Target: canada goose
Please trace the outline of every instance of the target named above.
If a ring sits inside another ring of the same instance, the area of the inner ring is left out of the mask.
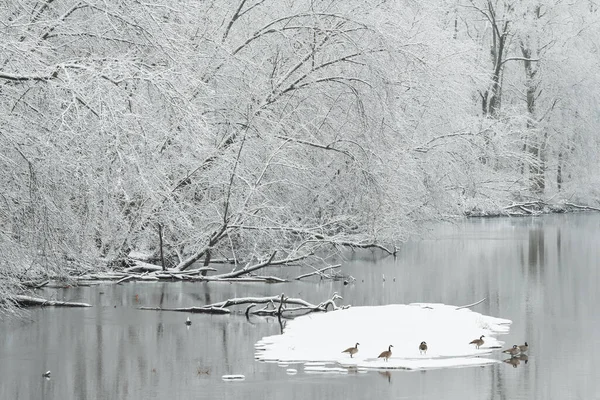
[[[525,341],[524,345],[520,345],[518,346],[521,353],[522,352],[526,352],[528,349],[528,343],[526,342]]]
[[[392,353],[391,348],[394,346],[390,344],[387,351],[383,351],[378,357],[379,358],[384,358],[386,362],[391,357]]]
[[[351,358],[354,356],[352,355],[358,352],[358,347],[360,343],[357,342],[355,346],[354,347],[350,347],[343,351],[341,352],[344,353],[349,353]]]
[[[49,370],[43,374],[43,377],[48,378],[50,378],[51,374],[51,371]]]
[[[422,341],[419,346],[420,354],[426,354],[428,347],[425,341]]]
[[[517,345],[513,345],[513,347],[509,349],[502,351],[502,353],[506,353],[509,354],[514,357],[520,353],[519,349]]]
[[[479,339],[475,339],[470,342],[469,344],[475,344],[477,349],[484,344],[484,340],[482,339],[486,336],[482,335],[481,335]]]
[[[189,317],[187,317],[187,319],[185,323],[185,324],[189,326],[189,325],[193,324],[192,323]]]

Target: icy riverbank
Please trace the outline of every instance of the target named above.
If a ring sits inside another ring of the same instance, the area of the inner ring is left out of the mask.
[[[502,347],[504,343],[494,336],[508,333],[511,321],[484,315],[467,309],[448,305],[419,303],[407,305],[398,304],[372,307],[354,307],[343,310],[300,317],[288,322],[283,334],[262,338],[255,346],[257,350],[256,356],[257,360],[283,363],[334,363],[344,367],[354,367],[360,369],[424,369],[471,366],[495,363],[500,361],[488,357],[494,349]],[[378,356],[382,351],[387,350],[389,345],[393,345],[391,357],[386,361]],[[341,351],[360,342],[358,352],[352,356]],[[482,335],[485,342],[479,349],[468,343]],[[426,354],[420,354],[419,344],[426,340],[428,347]]]

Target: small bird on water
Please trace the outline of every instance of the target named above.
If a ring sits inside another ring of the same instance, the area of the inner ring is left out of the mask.
[[[419,346],[420,354],[426,354],[428,347],[425,341],[422,341]]]
[[[43,374],[43,377],[48,378],[50,378],[51,374],[51,371],[49,370]]]
[[[382,352],[378,357],[379,358],[384,358],[386,362],[391,357],[392,353],[391,349],[393,346],[394,345],[389,345],[388,350]]]
[[[349,353],[351,358],[353,358],[353,355],[357,353],[358,351],[358,347],[360,343],[357,342],[354,347],[350,347],[341,352],[344,353]]]
[[[482,339],[486,336],[482,335],[481,335],[479,339],[475,339],[470,342],[469,344],[475,344],[477,349],[478,349],[484,344],[484,340]]]
[[[187,317],[187,319],[185,323],[187,326],[190,326],[192,323],[189,317]]]

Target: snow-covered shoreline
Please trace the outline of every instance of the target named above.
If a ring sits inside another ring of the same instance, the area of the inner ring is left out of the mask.
[[[315,372],[329,372],[330,368],[385,369],[426,369],[476,366],[501,362],[489,357],[494,350],[502,347],[504,343],[496,338],[497,335],[506,334],[512,321],[484,315],[465,308],[441,304],[414,303],[408,305],[398,304],[370,307],[357,307],[325,313],[307,315],[288,322],[283,334],[265,337],[256,343],[256,358],[261,361],[280,363],[284,365],[291,363],[302,363],[311,368],[317,363]],[[360,342],[358,352],[352,356],[341,351]],[[377,356],[393,344],[391,357],[387,361]],[[485,335],[483,344],[478,350],[470,341]],[[420,354],[419,346],[422,340],[428,344],[427,354]]]

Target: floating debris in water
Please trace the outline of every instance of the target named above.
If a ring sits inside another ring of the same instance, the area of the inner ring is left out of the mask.
[[[240,374],[241,375],[224,375],[222,376],[222,380],[227,381],[240,381],[245,380],[245,376]]]
[[[286,373],[289,375],[293,375],[297,374],[298,371],[296,369],[290,368],[286,370]]]

